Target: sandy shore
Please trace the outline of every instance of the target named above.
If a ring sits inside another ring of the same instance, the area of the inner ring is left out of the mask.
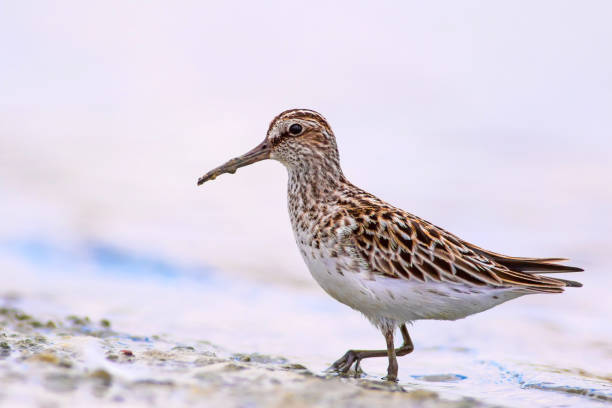
[[[16,308],[5,307],[0,309],[0,383],[4,384],[0,391],[0,405],[13,407],[32,406],[49,408],[64,406],[116,406],[118,402],[131,407],[145,406],[294,407],[310,406],[331,407],[367,407],[383,405],[393,407],[478,407],[489,406],[469,398],[453,401],[441,399],[435,392],[388,383],[372,377],[360,378],[315,374],[306,367],[283,357],[244,352],[233,352],[204,340],[188,343],[162,336],[141,337],[114,331],[109,320],[94,322],[87,317],[71,315],[64,318],[43,321]]]
[[[349,348],[381,348],[381,336],[363,317],[321,293],[241,279],[210,269],[191,270],[156,258],[96,246],[69,250],[39,243],[0,246],[0,406],[50,408],[68,406],[237,406],[241,407],[284,406],[358,407],[363,406],[443,407],[514,406],[546,407],[555,406],[600,407],[602,402],[611,402],[610,362],[611,350],[605,289],[599,274],[580,275],[590,296],[576,290],[556,296],[533,296],[457,322],[418,322],[410,328],[417,350],[400,361],[400,384],[386,384],[379,379],[387,372],[385,359],[368,359],[362,366],[367,375],[359,378],[328,375],[324,370]]]

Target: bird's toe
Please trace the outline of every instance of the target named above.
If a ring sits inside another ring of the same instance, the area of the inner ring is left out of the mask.
[[[358,361],[356,354],[353,350],[349,350],[339,359],[330,366],[326,371],[331,372],[336,372],[346,374],[350,369],[355,362]]]

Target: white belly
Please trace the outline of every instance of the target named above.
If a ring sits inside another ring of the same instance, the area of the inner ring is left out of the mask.
[[[324,248],[315,252],[310,248],[303,248],[302,255],[313,277],[328,294],[337,300],[361,312],[375,324],[386,319],[401,323],[424,319],[455,320],[486,310],[508,300],[524,295],[526,293],[498,288],[480,287],[442,282],[422,282],[415,279],[392,278],[372,274],[368,271],[343,270],[342,267],[348,263],[340,257],[332,258]]]

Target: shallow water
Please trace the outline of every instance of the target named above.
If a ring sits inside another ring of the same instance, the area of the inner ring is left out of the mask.
[[[69,246],[31,239],[5,240],[0,247],[2,282],[0,307],[19,309],[44,326],[24,331],[18,328],[25,322],[14,319],[2,328],[3,337],[18,332],[21,340],[45,336],[47,345],[36,351],[18,347],[15,338],[0,362],[0,374],[8,384],[0,393],[0,401],[15,406],[65,402],[67,397],[84,404],[103,404],[117,401],[189,404],[203,402],[220,405],[229,398],[235,404],[273,405],[281,402],[261,392],[263,380],[278,398],[295,398],[305,404],[334,405],[346,399],[346,393],[359,392],[360,401],[388,401],[389,388],[378,383],[386,368],[384,359],[365,361],[362,367],[367,374],[362,380],[325,378],[324,369],[349,348],[381,348],[384,338],[361,316],[318,291],[254,282],[204,267],[179,265],[149,254],[135,253],[97,243]],[[612,346],[609,319],[610,302],[600,275],[581,274],[587,290],[547,296],[530,296],[458,322],[417,322],[410,330],[416,349],[414,353],[400,359],[400,388],[419,400],[437,404],[459,401],[466,406],[485,404],[505,406],[558,407],[567,406],[596,407],[612,402]],[[312,387],[330,387],[328,400],[309,400],[305,392]],[[97,322],[106,318],[113,324],[109,332]],[[88,321],[65,320],[68,315],[87,316]],[[205,389],[210,398],[201,400],[196,396]],[[44,327],[47,321],[56,322],[57,330]],[[70,361],[71,368],[61,368],[62,359]],[[130,350],[136,357],[124,356],[120,350]],[[246,394],[235,393],[235,389],[248,390]]]

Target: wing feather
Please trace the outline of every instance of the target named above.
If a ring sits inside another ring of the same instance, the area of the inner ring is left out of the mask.
[[[542,276],[529,271],[564,272],[577,271],[582,269],[555,264],[561,258],[514,258],[488,251],[466,242],[436,226],[401,210],[390,207],[376,208],[369,207],[365,208],[356,207],[347,210],[349,215],[355,222],[350,238],[351,244],[361,260],[369,265],[372,272],[395,278],[408,280],[463,283],[471,286],[518,287],[531,291],[552,292],[560,292],[564,286],[580,286],[577,282],[569,281]]]

